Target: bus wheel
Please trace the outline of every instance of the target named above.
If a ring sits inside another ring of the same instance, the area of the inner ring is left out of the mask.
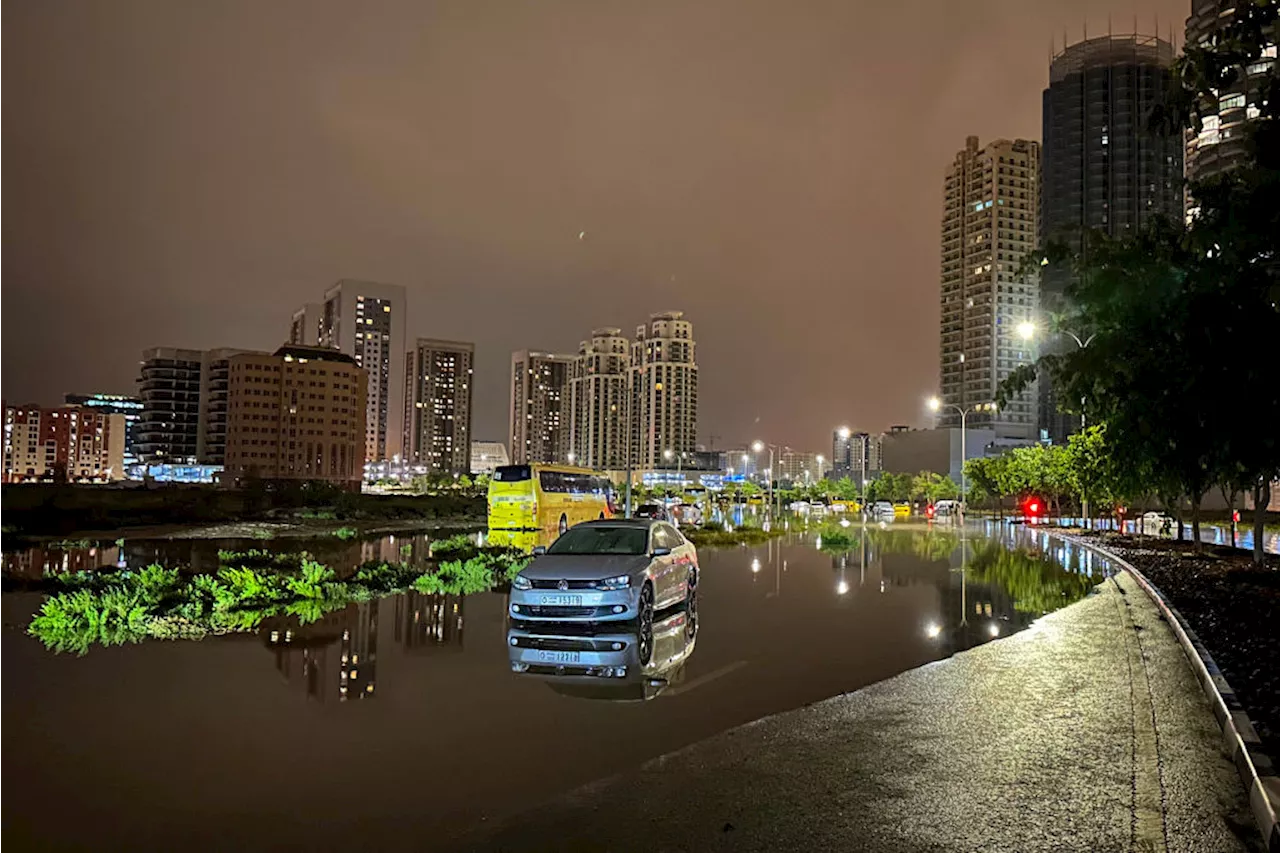
[[[567,531],[568,527],[566,515],[562,514],[559,521],[559,534],[562,535]]]

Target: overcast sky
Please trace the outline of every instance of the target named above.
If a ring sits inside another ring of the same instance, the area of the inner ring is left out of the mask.
[[[147,346],[274,348],[285,340],[291,310],[342,277],[395,282],[409,289],[409,334],[476,342],[475,439],[506,440],[510,350],[527,347],[573,351],[594,326],[621,326],[628,334],[652,312],[679,309],[693,321],[700,365],[700,440],[720,447],[758,437],[821,452],[838,423],[869,430],[928,422],[922,404],[937,384],[939,223],[943,172],[968,135],[1037,138],[1051,40],[1105,32],[1109,13],[1116,31],[1173,27],[1178,44],[1190,0],[898,0],[782,0],[343,2],[264,0],[9,0],[3,4],[3,394],[9,402],[56,402],[67,391],[133,393],[139,353]]]

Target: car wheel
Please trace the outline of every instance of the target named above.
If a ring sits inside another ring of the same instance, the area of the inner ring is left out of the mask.
[[[641,591],[638,618],[637,617],[639,645],[638,652],[641,665],[647,665],[651,659],[653,648],[653,626],[654,596],[652,584],[646,583]]]
[[[563,535],[568,529],[567,518],[565,514],[562,514],[559,521],[559,525],[558,529],[559,535]]]

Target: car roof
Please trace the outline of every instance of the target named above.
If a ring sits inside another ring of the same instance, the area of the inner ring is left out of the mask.
[[[623,527],[648,528],[657,523],[663,523],[659,520],[644,518],[616,518],[612,519],[592,520],[581,522],[573,527]]]

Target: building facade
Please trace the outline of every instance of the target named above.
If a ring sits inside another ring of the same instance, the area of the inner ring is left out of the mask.
[[[1093,229],[1114,237],[1134,232],[1155,216],[1177,219],[1184,214],[1183,172],[1184,138],[1180,132],[1158,132],[1147,121],[1153,107],[1161,102],[1172,81],[1173,45],[1156,37],[1133,34],[1091,38],[1066,48],[1051,60],[1048,87],[1042,97],[1043,155],[1041,186],[1041,243],[1058,242],[1078,252],[1085,249],[1084,235]],[[1038,411],[1040,436],[1060,443],[1079,426],[1077,417],[1060,412],[1050,383],[1041,384]],[[1040,283],[1042,308],[1045,315],[1063,312],[1072,275],[1067,264],[1047,266]],[[1062,352],[1075,345],[1064,335],[1053,335],[1048,323],[1040,321],[1041,332],[1050,335],[1039,342],[1040,352]]]
[[[833,431],[833,444],[831,461],[827,475],[834,480],[847,477],[856,481],[862,479],[874,479],[882,469],[882,456],[883,434],[873,434],[865,432],[854,432],[845,427]]]
[[[325,291],[318,334],[318,345],[332,347],[350,355],[368,372],[368,391],[366,419],[366,459],[371,461],[387,460],[402,452],[405,378],[403,374],[404,362],[401,355],[406,349],[406,292],[403,286],[348,279],[343,279]]]
[[[777,461],[778,468],[777,479],[782,486],[805,486],[817,483],[823,476],[826,469],[826,457],[820,454],[796,451],[784,447]]]
[[[31,404],[18,406],[4,405],[3,483],[35,481],[74,482],[101,482],[125,479],[124,451],[127,427],[124,415],[101,411],[85,406],[46,407]]]
[[[123,458],[126,469],[137,462],[136,448],[137,434],[137,427],[140,421],[143,405],[140,398],[122,395],[106,394],[69,394],[64,395],[64,401],[67,405],[85,407],[92,411],[122,415],[125,420],[125,430]]]
[[[196,350],[160,347],[144,350],[138,386],[142,407],[136,427],[136,454],[138,462],[189,465],[222,465],[225,457],[227,389],[229,359],[235,355],[252,351],[229,348]]]
[[[323,319],[323,306],[318,303],[306,303],[294,312],[291,319],[288,344],[318,347]]]
[[[573,372],[574,357],[528,350],[512,353],[510,408],[510,438],[511,456],[515,465],[539,462],[562,463],[569,461],[571,450],[570,380]]]
[[[470,470],[473,475],[491,475],[496,468],[511,464],[506,447],[502,442],[472,441],[470,455]]]
[[[403,445],[406,462],[424,466],[432,473],[466,474],[471,470],[471,429],[474,344],[459,342],[419,338],[406,356],[406,377]]]
[[[1246,130],[1249,123],[1261,115],[1260,105],[1265,98],[1265,87],[1277,60],[1277,36],[1273,27],[1271,44],[1265,48],[1261,57],[1245,66],[1234,83],[1221,89],[1214,103],[1201,103],[1201,129],[1186,131],[1185,171],[1187,182],[1203,180],[1231,171],[1250,158]],[[1188,45],[1208,46],[1225,26],[1235,23],[1243,10],[1254,10],[1250,4],[1242,4],[1235,0],[1192,0],[1192,11],[1186,22],[1185,37]],[[1188,199],[1188,214],[1195,215],[1194,199]]]
[[[648,323],[637,327],[635,340],[631,343],[630,378],[631,461],[635,468],[651,469],[663,466],[664,451],[680,454],[692,453],[696,448],[698,393],[698,373],[692,323],[685,319],[682,311],[653,314]]]
[[[627,467],[629,420],[630,342],[621,333],[621,329],[612,327],[593,330],[590,340],[582,342],[573,363],[570,381],[570,447],[576,465],[601,470],[622,470]]]
[[[977,136],[970,136],[946,172],[942,226],[941,280],[940,387],[943,425],[959,425],[960,417],[951,407],[969,410],[995,399],[998,387],[1013,369],[1032,361],[1031,345],[1019,332],[1020,325],[1033,322],[1039,306],[1039,281],[1021,271],[1024,258],[1037,250],[1041,146],[1034,141],[997,139],[981,147]],[[989,428],[1012,439],[1028,440],[1036,434],[1036,395],[1030,389],[999,411],[971,412],[968,422],[976,428]]]
[[[243,352],[229,358],[227,388],[227,422],[224,485],[242,485],[249,479],[326,481],[354,491],[360,488],[364,470],[366,373],[350,355],[328,348],[285,345],[272,354]]]

